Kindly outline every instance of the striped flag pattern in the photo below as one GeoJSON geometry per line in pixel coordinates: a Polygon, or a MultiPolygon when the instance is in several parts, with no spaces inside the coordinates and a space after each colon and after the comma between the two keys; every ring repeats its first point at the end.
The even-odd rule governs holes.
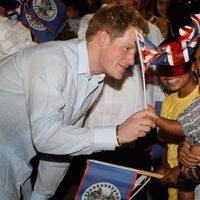
{"type": "Polygon", "coordinates": [[[146,69],[151,65],[154,65],[171,66],[181,65],[189,61],[192,54],[200,36],[200,14],[195,14],[191,16],[192,22],[191,24],[183,27],[179,30],[181,37],[177,40],[166,44],[160,45],[162,46],[157,47],[146,38],[143,38],[137,31],[136,37],[137,37],[139,41],[139,46],[138,48],[141,52],[144,65],[145,63],[146,69]]]}

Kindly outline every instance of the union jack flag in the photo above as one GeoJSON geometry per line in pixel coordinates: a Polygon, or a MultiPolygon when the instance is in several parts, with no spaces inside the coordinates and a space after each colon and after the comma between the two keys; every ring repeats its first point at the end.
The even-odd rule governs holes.
{"type": "Polygon", "coordinates": [[[141,53],[140,59],[142,60],[141,63],[145,65],[145,69],[147,70],[150,63],[154,61],[160,54],[161,53],[161,49],[155,45],[145,37],[144,37],[138,32],[136,32],[136,38],[138,43],[138,47],[139,53],[141,53]]]}
{"type": "Polygon", "coordinates": [[[146,38],[143,38],[137,31],[136,33],[136,37],[138,41],[138,48],[141,54],[141,56],[145,65],[146,69],[151,65],[152,65],[174,66],[183,64],[189,61],[192,54],[200,36],[200,14],[195,14],[191,16],[192,21],[191,25],[186,26],[180,29],[179,31],[181,36],[178,40],[165,44],[161,45],[162,46],[157,47],[146,38]]]}
{"type": "Polygon", "coordinates": [[[189,25],[184,27],[179,30],[181,36],[180,37],[177,41],[171,42],[160,46],[161,51],[160,55],[155,58],[150,64],[154,65],[173,66],[180,65],[185,63],[189,61],[192,54],[200,36],[200,14],[196,14],[191,16],[192,22],[190,26],[189,25]]]}

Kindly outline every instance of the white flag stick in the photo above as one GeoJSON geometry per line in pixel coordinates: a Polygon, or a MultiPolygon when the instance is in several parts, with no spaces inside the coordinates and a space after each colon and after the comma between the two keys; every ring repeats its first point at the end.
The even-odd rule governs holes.
{"type": "Polygon", "coordinates": [[[127,200],[130,200],[134,199],[135,196],[146,186],[151,179],[151,177],[143,175],[141,175],[136,181],[133,189],[131,190],[134,191],[130,198],[127,200]],[[138,189],[135,191],[133,190],[138,189]]]}
{"type": "Polygon", "coordinates": [[[140,64],[141,68],[142,75],[143,89],[144,103],[144,108],[147,108],[146,95],[146,90],[145,75],[145,70],[144,72],[145,68],[141,52],[141,50],[139,42],[137,35],[137,31],[135,31],[136,40],[139,54],[140,62],[141,66],[140,64]]]}

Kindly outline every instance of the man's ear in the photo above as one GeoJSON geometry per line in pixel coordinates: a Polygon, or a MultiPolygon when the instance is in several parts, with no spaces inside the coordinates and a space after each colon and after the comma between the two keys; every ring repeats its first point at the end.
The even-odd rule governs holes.
{"type": "Polygon", "coordinates": [[[101,45],[101,47],[104,46],[106,44],[109,38],[109,36],[107,32],[105,31],[100,31],[97,36],[97,41],[100,47],[101,45]]]}

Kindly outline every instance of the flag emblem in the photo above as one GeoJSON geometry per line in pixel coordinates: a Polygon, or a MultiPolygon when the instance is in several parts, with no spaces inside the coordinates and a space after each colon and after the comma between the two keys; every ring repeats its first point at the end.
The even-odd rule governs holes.
{"type": "Polygon", "coordinates": [[[84,192],[82,196],[82,200],[89,200],[87,199],[93,200],[102,199],[102,200],[106,199],[113,200],[120,200],[121,198],[120,192],[119,192],[118,188],[114,186],[114,185],[107,182],[98,182],[100,183],[96,183],[91,186],[84,192]]]}
{"type": "Polygon", "coordinates": [[[48,21],[52,21],[57,15],[57,8],[55,2],[52,0],[45,1],[43,0],[33,0],[33,8],[35,12],[37,15],[38,16],[42,19],[48,21]]]}
{"type": "Polygon", "coordinates": [[[45,30],[46,30],[46,27],[44,26],[30,15],[26,14],[25,15],[26,19],[32,28],[40,31],[45,30]]]}

